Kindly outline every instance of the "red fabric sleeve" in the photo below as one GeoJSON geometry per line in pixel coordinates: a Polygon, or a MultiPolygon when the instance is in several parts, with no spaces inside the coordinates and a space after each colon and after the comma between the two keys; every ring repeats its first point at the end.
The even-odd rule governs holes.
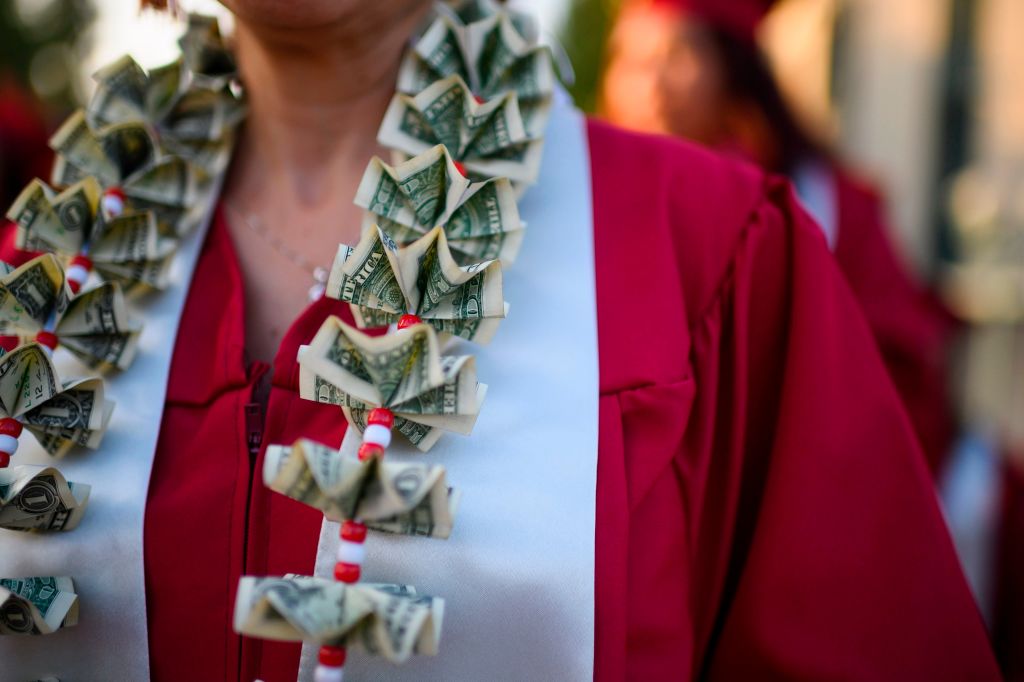
{"type": "Polygon", "coordinates": [[[796,204],[787,185],[769,181],[768,199],[759,206],[741,237],[717,300],[694,326],[693,362],[698,390],[684,452],[678,458],[683,476],[706,470],[692,549],[695,579],[692,597],[701,611],[713,594],[718,596],[704,649],[702,669],[710,679],[871,680],[999,679],[985,631],[960,570],[915,439],[854,300],[828,254],[818,231],[796,204]]]}
{"type": "Polygon", "coordinates": [[[836,172],[836,180],[839,214],[839,236],[835,251],[835,257],[867,321],[891,377],[909,414],[931,468],[937,474],[948,455],[956,428],[946,374],[948,345],[958,323],[938,299],[915,281],[895,250],[885,222],[883,205],[877,195],[841,172],[836,172]]]}

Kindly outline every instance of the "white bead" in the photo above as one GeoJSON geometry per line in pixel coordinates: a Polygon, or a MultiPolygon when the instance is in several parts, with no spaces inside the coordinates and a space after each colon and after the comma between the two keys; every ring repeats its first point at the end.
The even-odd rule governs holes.
{"type": "Polygon", "coordinates": [[[366,552],[365,547],[365,543],[358,543],[346,540],[341,540],[337,550],[337,561],[350,564],[362,565],[365,559],[366,552]]]}
{"type": "Polygon", "coordinates": [[[122,215],[124,208],[124,203],[121,198],[113,194],[104,194],[101,200],[101,206],[104,213],[111,217],[116,217],[122,215]]]}
{"type": "Polygon", "coordinates": [[[382,424],[369,424],[366,428],[363,434],[363,442],[375,444],[387,449],[391,441],[391,430],[382,424]]]}
{"type": "Polygon", "coordinates": [[[69,267],[66,272],[66,279],[69,281],[77,282],[80,286],[84,284],[88,278],[89,272],[85,267],[79,264],[74,264],[69,267]]]}
{"type": "Polygon", "coordinates": [[[314,673],[314,682],[343,682],[343,667],[330,667],[318,664],[314,673]]]}
{"type": "Polygon", "coordinates": [[[0,451],[4,452],[12,456],[16,453],[19,443],[18,439],[6,434],[0,434],[0,451]]]}

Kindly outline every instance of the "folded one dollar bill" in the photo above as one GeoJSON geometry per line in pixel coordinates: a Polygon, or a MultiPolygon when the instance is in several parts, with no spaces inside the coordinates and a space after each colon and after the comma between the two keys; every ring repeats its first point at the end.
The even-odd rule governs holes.
{"type": "Polygon", "coordinates": [[[455,160],[461,162],[473,178],[507,177],[512,181],[529,184],[534,182],[539,172],[543,141],[539,117],[535,116],[529,129],[523,119],[515,92],[507,92],[486,101],[478,101],[460,75],[454,74],[432,84],[414,96],[399,93],[394,96],[383,120],[378,136],[379,143],[402,154],[406,158],[420,154],[439,144],[444,145],[455,160]]]}
{"type": "Polygon", "coordinates": [[[56,468],[30,465],[18,465],[0,470],[0,528],[11,530],[49,532],[72,530],[78,525],[86,509],[91,489],[89,485],[66,481],[63,475],[56,468]]]}
{"type": "Polygon", "coordinates": [[[358,188],[355,203],[366,209],[364,232],[376,225],[384,229],[397,244],[403,245],[414,241],[438,226],[443,229],[447,242],[459,263],[466,264],[495,259],[508,263],[513,261],[521,243],[524,226],[517,209],[515,192],[507,177],[472,182],[460,173],[447,149],[441,145],[437,145],[394,167],[377,158],[370,161],[358,188]]]}
{"type": "Polygon", "coordinates": [[[460,267],[452,255],[442,227],[435,228],[408,246],[400,248],[380,227],[366,231],[356,247],[340,245],[329,276],[326,295],[351,304],[357,324],[364,328],[379,328],[396,322],[405,314],[414,314],[441,333],[460,337],[483,344],[489,342],[508,310],[502,292],[502,270],[498,260],[490,260],[460,267]]]}
{"type": "Polygon", "coordinates": [[[101,378],[78,379],[62,382],[53,363],[39,343],[32,342],[21,346],[0,357],[0,417],[12,417],[21,422],[51,455],[61,456],[77,445],[95,449],[99,446],[115,405],[104,398],[104,384],[101,378]]]}
{"type": "Polygon", "coordinates": [[[126,209],[135,212],[150,210],[154,212],[162,232],[170,236],[181,236],[195,224],[197,207],[207,199],[213,183],[193,165],[182,157],[163,153],[152,131],[141,121],[122,122],[96,129],[89,125],[84,111],[80,110],[70,116],[51,138],[50,145],[57,154],[50,182],[59,186],[72,185],[87,176],[94,176],[103,190],[118,188],[126,198],[126,209]]]}
{"type": "Polygon", "coordinates": [[[124,297],[118,284],[107,282],[74,295],[67,285],[63,268],[52,254],[43,254],[16,268],[0,261],[0,272],[7,272],[0,279],[0,334],[20,337],[26,341],[31,340],[43,329],[54,332],[62,346],[92,369],[104,370],[128,367],[133,359],[141,327],[129,321],[124,297]]]}
{"type": "Polygon", "coordinates": [[[75,593],[72,579],[68,577],[30,577],[26,578],[0,578],[0,635],[44,635],[53,633],[62,628],[76,625],[78,620],[78,597],[75,593]]]}
{"type": "Polygon", "coordinates": [[[436,655],[439,645],[444,608],[444,599],[418,594],[409,586],[360,583],[350,584],[314,577],[289,575],[282,577],[244,577],[239,581],[233,627],[238,633],[259,638],[286,641],[304,641],[325,645],[344,645],[359,649],[396,663],[404,662],[413,655],[436,655]]]}
{"type": "Polygon", "coordinates": [[[555,79],[551,49],[538,44],[535,26],[520,15],[513,14],[491,2],[464,2],[453,11],[440,11],[402,63],[398,80],[398,91],[413,95],[419,94],[438,80],[457,74],[468,84],[474,94],[486,101],[510,91],[515,94],[523,120],[528,129],[542,128],[548,118],[555,79]]]}
{"type": "Polygon", "coordinates": [[[300,349],[298,360],[300,365],[300,393],[303,398],[340,406],[350,424],[361,432],[365,430],[367,415],[373,407],[386,407],[395,414],[394,430],[404,436],[421,450],[427,451],[445,431],[467,434],[471,431],[486,393],[486,385],[477,383],[474,359],[469,355],[441,356],[436,332],[426,324],[410,326],[399,333],[376,337],[367,336],[334,316],[325,321],[309,346],[300,349]]]}
{"type": "Polygon", "coordinates": [[[302,438],[291,446],[271,445],[266,452],[263,471],[264,484],[271,489],[322,511],[328,519],[339,522],[350,519],[358,519],[372,529],[401,534],[443,538],[450,536],[458,501],[458,493],[447,485],[443,466],[412,463],[401,463],[373,458],[363,461],[352,453],[340,453],[337,449],[302,438]]]}
{"type": "Polygon", "coordinates": [[[95,177],[87,176],[59,192],[37,178],[24,188],[7,212],[7,217],[17,224],[16,245],[21,250],[33,252],[53,252],[66,259],[87,251],[96,273],[105,280],[118,283],[127,292],[142,292],[165,287],[171,257],[175,249],[175,240],[161,235],[153,211],[130,211],[116,217],[104,217],[100,209],[101,188],[95,177]]]}

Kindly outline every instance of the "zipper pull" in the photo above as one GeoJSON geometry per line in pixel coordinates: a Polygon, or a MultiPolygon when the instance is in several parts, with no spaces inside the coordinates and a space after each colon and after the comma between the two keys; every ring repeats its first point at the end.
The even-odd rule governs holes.
{"type": "Polygon", "coordinates": [[[250,456],[255,457],[258,453],[262,443],[263,435],[263,404],[256,402],[250,402],[244,406],[244,413],[247,445],[250,456]]]}

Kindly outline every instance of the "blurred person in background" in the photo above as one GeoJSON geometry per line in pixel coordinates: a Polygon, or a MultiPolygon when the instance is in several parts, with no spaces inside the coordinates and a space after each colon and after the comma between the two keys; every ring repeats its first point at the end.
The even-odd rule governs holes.
{"type": "Polygon", "coordinates": [[[844,167],[834,154],[807,132],[790,111],[755,40],[755,32],[774,0],[626,0],[611,37],[610,58],[603,83],[602,113],[614,123],[636,130],[682,136],[742,157],[792,179],[801,202],[818,223],[869,324],[886,365],[908,411],[933,473],[938,474],[955,434],[955,421],[947,392],[946,351],[956,321],[934,297],[915,282],[891,243],[879,194],[844,167]]]}

